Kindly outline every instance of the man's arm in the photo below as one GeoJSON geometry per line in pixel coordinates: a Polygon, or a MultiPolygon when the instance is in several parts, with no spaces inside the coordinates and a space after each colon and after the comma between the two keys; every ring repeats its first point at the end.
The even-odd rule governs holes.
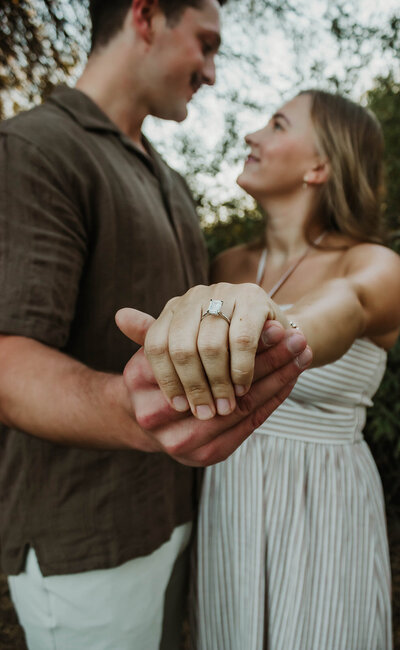
{"type": "MultiPolygon", "coordinates": [[[[128,363],[123,377],[94,371],[60,352],[31,339],[13,336],[0,336],[0,418],[4,423],[44,439],[60,444],[95,448],[136,449],[147,452],[163,451],[185,465],[203,466],[219,462],[231,454],[275,409],[289,394],[302,369],[294,359],[296,355],[289,349],[284,330],[275,329],[275,345],[258,355],[255,370],[255,382],[248,394],[239,400],[234,413],[225,417],[218,416],[210,421],[202,422],[190,415],[177,413],[164,398],[156,382],[150,366],[141,349],[128,363]]],[[[300,335],[294,334],[304,349],[306,344],[300,335]]]]}
{"type": "Polygon", "coordinates": [[[157,451],[155,442],[145,435],[134,419],[131,403],[122,376],[93,371],[79,362],[56,350],[30,338],[6,335],[0,337],[0,420],[7,425],[56,443],[86,447],[124,449],[136,449],[144,451],[157,451]]]}

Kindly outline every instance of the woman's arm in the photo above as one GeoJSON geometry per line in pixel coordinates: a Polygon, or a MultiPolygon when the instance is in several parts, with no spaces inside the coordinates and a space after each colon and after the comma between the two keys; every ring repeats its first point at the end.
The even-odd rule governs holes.
{"type": "Polygon", "coordinates": [[[392,251],[382,246],[367,244],[361,244],[350,249],[345,255],[340,269],[341,277],[326,282],[316,290],[296,302],[287,315],[304,333],[313,352],[313,366],[320,366],[340,358],[357,338],[368,337],[381,343],[385,341],[385,348],[393,345],[399,332],[400,322],[400,257],[392,251]]]}

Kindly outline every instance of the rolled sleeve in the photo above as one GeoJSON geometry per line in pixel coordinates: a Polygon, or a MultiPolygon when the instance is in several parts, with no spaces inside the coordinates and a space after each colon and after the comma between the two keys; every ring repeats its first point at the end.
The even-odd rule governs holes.
{"type": "Polygon", "coordinates": [[[0,134],[0,333],[31,337],[54,347],[62,348],[67,341],[75,312],[80,280],[87,253],[87,237],[78,205],[72,202],[68,185],[55,170],[55,166],[45,154],[28,141],[13,134],[0,134]]]}

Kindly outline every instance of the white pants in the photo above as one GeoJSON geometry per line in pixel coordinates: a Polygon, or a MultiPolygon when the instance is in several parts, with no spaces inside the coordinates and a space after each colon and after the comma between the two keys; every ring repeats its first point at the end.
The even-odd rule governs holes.
{"type": "Polygon", "coordinates": [[[169,541],[150,555],[132,560],[116,568],[92,571],[69,575],[42,577],[34,549],[29,550],[24,573],[8,578],[11,594],[20,622],[24,629],[29,650],[156,650],[163,648],[174,650],[178,648],[183,612],[184,600],[186,557],[189,553],[183,553],[188,544],[192,524],[185,524],[175,529],[169,541]]]}

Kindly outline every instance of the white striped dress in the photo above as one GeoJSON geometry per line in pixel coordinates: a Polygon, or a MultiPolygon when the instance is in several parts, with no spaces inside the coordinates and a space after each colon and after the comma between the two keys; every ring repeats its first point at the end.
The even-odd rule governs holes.
{"type": "Polygon", "coordinates": [[[356,341],[345,355],[337,362],[303,373],[288,400],[226,461],[206,470],[202,494],[197,543],[197,570],[194,581],[193,647],[200,650],[388,650],[392,648],[391,629],[390,570],[382,488],[377,469],[362,435],[366,411],[384,373],[386,353],[370,341],[364,339],[356,341]]]}

